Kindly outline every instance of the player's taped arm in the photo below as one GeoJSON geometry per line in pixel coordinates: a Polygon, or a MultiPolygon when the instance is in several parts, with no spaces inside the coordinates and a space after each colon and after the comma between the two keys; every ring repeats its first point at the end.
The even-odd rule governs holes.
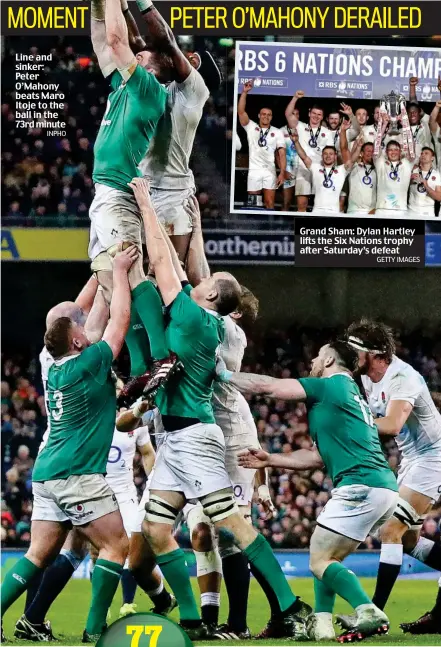
{"type": "Polygon", "coordinates": [[[92,308],[99,284],[95,274],[93,274],[89,279],[82,289],[78,295],[75,300],[76,305],[80,307],[85,314],[88,314],[92,308]]]}
{"type": "Polygon", "coordinates": [[[143,466],[146,476],[149,476],[154,466],[156,455],[155,451],[151,442],[150,442],[138,447],[138,450],[141,456],[143,466]]]}
{"type": "Polygon", "coordinates": [[[116,254],[113,263],[113,290],[110,308],[110,319],[102,338],[110,346],[114,359],[119,355],[130,323],[131,297],[131,292],[128,277],[128,272],[133,263],[137,258],[139,254],[137,247],[133,245],[125,250],[116,254]]]}
{"type": "Polygon", "coordinates": [[[191,218],[193,228],[186,262],[186,268],[189,281],[192,286],[196,286],[204,279],[210,277],[210,268],[206,256],[201,221],[201,217],[198,199],[196,196],[191,196],[185,209],[191,218]]]}
{"type": "Polygon", "coordinates": [[[191,64],[179,48],[173,33],[169,26],[161,15],[153,5],[152,0],[136,0],[143,17],[148,29],[148,34],[151,46],[158,51],[168,55],[172,60],[178,83],[186,80],[192,69],[191,64]]]}
{"type": "Polygon", "coordinates": [[[273,398],[285,400],[306,400],[306,393],[303,387],[298,380],[292,379],[282,379],[274,378],[269,376],[249,373],[233,372],[224,369],[220,375],[218,374],[220,381],[227,382],[243,393],[251,393],[265,395],[273,398]]]}
{"type": "Polygon", "coordinates": [[[101,339],[104,333],[109,317],[109,307],[105,298],[103,288],[99,286],[91,309],[86,321],[85,328],[85,332],[87,337],[91,343],[95,343],[101,339]]]}
{"type": "Polygon", "coordinates": [[[386,410],[386,414],[384,417],[376,419],[375,422],[377,426],[379,434],[383,435],[394,436],[398,435],[405,424],[414,406],[409,402],[405,400],[390,400],[386,410]]]}
{"type": "Polygon", "coordinates": [[[121,7],[120,0],[106,0],[105,7],[105,16],[106,36],[107,44],[111,51],[113,60],[124,81],[128,81],[131,76],[137,67],[137,63],[129,44],[128,29],[121,7]]]}
{"type": "Polygon", "coordinates": [[[129,410],[125,410],[119,413],[116,419],[116,427],[119,432],[131,432],[138,428],[141,424],[142,418],[149,411],[150,405],[149,400],[145,400],[135,403],[129,410]]]}
{"type": "Polygon", "coordinates": [[[132,180],[129,184],[133,191],[141,212],[144,224],[146,238],[147,254],[149,259],[150,265],[153,269],[157,283],[159,289],[164,303],[167,306],[171,304],[182,289],[181,282],[174,268],[168,244],[166,240],[151,201],[149,190],[149,184],[146,179],[137,177],[132,180]]]}

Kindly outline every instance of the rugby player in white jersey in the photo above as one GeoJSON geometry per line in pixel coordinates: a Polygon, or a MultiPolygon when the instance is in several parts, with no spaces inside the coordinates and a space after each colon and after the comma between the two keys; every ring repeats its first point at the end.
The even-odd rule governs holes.
{"type": "MultiPolygon", "coordinates": [[[[437,168],[440,173],[441,171],[441,106],[441,100],[437,101],[430,115],[430,119],[429,124],[432,136],[432,140],[434,144],[437,162],[437,168]]],[[[440,83],[440,88],[441,86],[441,80],[440,83]]]]}
{"type": "MultiPolygon", "coordinates": [[[[299,162],[299,158],[297,153],[293,136],[293,131],[286,125],[281,128],[281,131],[285,141],[286,163],[286,168],[287,178],[283,184],[283,211],[289,211],[294,196],[297,173],[299,162]]],[[[295,109],[298,119],[299,113],[298,109],[295,109]]]]}
{"type": "MultiPolygon", "coordinates": [[[[44,641],[52,639],[51,623],[45,620],[47,611],[83,560],[87,552],[87,543],[74,527],[68,535],[59,555],[52,565],[48,567],[28,590],[26,599],[25,612],[17,622],[14,635],[20,639],[44,641]]],[[[67,316],[79,324],[84,325],[87,336],[92,343],[100,339],[108,318],[108,308],[95,275],[93,275],[73,302],[67,301],[54,306],[48,313],[46,319],[46,331],[58,317],[67,316]]],[[[39,357],[45,404],[48,412],[47,382],[49,369],[54,364],[54,360],[44,345],[39,357]]],[[[55,509],[51,509],[46,500],[36,496],[33,501],[32,519],[52,519],[56,513],[55,509]]],[[[50,431],[50,419],[48,415],[46,430],[39,448],[40,452],[46,444],[50,431]]]]}
{"type": "MultiPolygon", "coordinates": [[[[413,151],[408,151],[405,158],[402,155],[402,148],[398,141],[394,140],[390,140],[387,144],[384,153],[378,150],[378,154],[374,151],[374,163],[377,176],[377,189],[376,216],[389,217],[400,217],[402,218],[407,216],[407,199],[409,186],[414,165],[414,155],[413,151]]],[[[387,114],[384,113],[381,124],[381,134],[385,133],[388,126],[389,118],[387,114]]]]}
{"type": "Polygon", "coordinates": [[[353,216],[365,216],[375,212],[377,181],[376,172],[373,163],[373,155],[374,147],[373,143],[364,142],[362,133],[356,140],[350,152],[346,140],[342,138],[341,147],[341,152],[343,163],[352,159],[353,167],[348,177],[349,183],[347,213],[353,216]]]}
{"type": "MultiPolygon", "coordinates": [[[[315,215],[324,215],[340,213],[340,195],[347,175],[353,167],[354,163],[349,155],[347,161],[339,165],[337,159],[338,155],[335,146],[325,146],[322,153],[322,157],[320,162],[314,162],[306,153],[301,144],[297,133],[294,137],[296,145],[297,152],[304,165],[311,173],[315,196],[314,203],[314,207],[312,213],[315,215]]],[[[346,132],[350,127],[350,122],[345,119],[341,126],[341,131],[340,136],[347,149],[346,132]]]]}
{"type": "MultiPolygon", "coordinates": [[[[248,196],[257,196],[263,194],[263,202],[266,209],[274,209],[276,189],[283,184],[286,178],[286,158],[284,137],[280,130],[271,125],[272,117],[272,110],[262,106],[258,115],[258,123],[250,119],[246,111],[247,96],[253,87],[253,81],[248,81],[244,85],[238,104],[238,115],[240,123],[247,133],[249,152],[249,165],[247,185],[248,196]],[[279,165],[279,176],[276,172],[276,151],[279,165]]],[[[256,206],[255,198],[249,198],[249,206],[256,206]]]]}
{"type": "MultiPolygon", "coordinates": [[[[334,146],[334,137],[330,130],[322,124],[324,117],[324,110],[318,105],[314,104],[310,109],[308,114],[309,118],[307,123],[299,121],[296,106],[298,99],[305,97],[303,90],[297,90],[285,111],[285,116],[289,127],[293,130],[297,129],[300,144],[308,157],[315,163],[321,163],[322,157],[322,152],[325,146],[334,146]]],[[[297,203],[297,211],[306,213],[309,200],[309,196],[314,194],[314,190],[311,173],[302,161],[300,161],[296,179],[296,184],[295,191],[297,203]]]]}
{"type": "Polygon", "coordinates": [[[360,127],[357,119],[353,112],[351,107],[343,102],[341,102],[341,111],[335,111],[328,114],[326,121],[330,132],[333,139],[333,143],[339,155],[341,151],[340,136],[341,128],[344,118],[341,116],[345,114],[350,121],[351,125],[346,134],[348,142],[352,142],[357,137],[360,132],[360,127]]]}
{"type": "MultiPolygon", "coordinates": [[[[197,128],[202,117],[204,106],[210,94],[218,89],[222,80],[222,75],[214,60],[209,52],[193,53],[187,56],[181,52],[168,26],[149,0],[138,0],[138,4],[148,28],[149,41],[159,53],[172,58],[175,74],[174,80],[167,85],[167,107],[165,116],[158,125],[157,130],[146,155],[139,166],[140,171],[149,180],[153,205],[160,221],[164,226],[177,252],[181,263],[185,261],[191,234],[191,223],[184,209],[184,204],[196,191],[194,177],[189,163],[197,128]]],[[[141,38],[133,20],[130,28],[137,40],[141,38]]]]}
{"type": "Polygon", "coordinates": [[[415,218],[422,217],[426,218],[435,216],[435,201],[441,201],[441,174],[436,168],[436,162],[435,153],[431,147],[423,147],[420,154],[418,163],[413,169],[411,179],[408,201],[408,215],[415,218]]]}
{"type": "MultiPolygon", "coordinates": [[[[379,104],[375,106],[373,116],[373,123],[368,125],[367,121],[369,116],[361,127],[362,134],[365,142],[374,143],[377,135],[378,129],[380,126],[380,106],[379,104]]],[[[389,125],[387,125],[381,139],[381,147],[383,151],[390,140],[394,140],[401,144],[402,140],[401,132],[392,136],[389,132],[389,125]]],[[[357,121],[364,120],[364,114],[360,111],[364,111],[367,115],[367,111],[363,109],[360,109],[356,112],[361,114],[357,121]]]]}
{"type": "MultiPolygon", "coordinates": [[[[440,495],[441,481],[441,416],[434,403],[424,379],[413,367],[395,356],[395,343],[391,330],[382,323],[363,320],[348,327],[347,334],[347,343],[359,352],[359,359],[363,385],[369,406],[374,415],[380,436],[387,439],[394,437],[401,454],[401,462],[398,473],[399,500],[393,517],[384,524],[379,532],[382,543],[377,584],[373,600],[377,607],[384,609],[401,568],[404,551],[437,571],[441,571],[441,544],[419,536],[425,518],[440,495]]],[[[438,596],[437,605],[434,610],[431,628],[441,632],[441,596],[438,596]]],[[[340,619],[344,627],[351,628],[352,617],[341,615],[340,619]]]]}

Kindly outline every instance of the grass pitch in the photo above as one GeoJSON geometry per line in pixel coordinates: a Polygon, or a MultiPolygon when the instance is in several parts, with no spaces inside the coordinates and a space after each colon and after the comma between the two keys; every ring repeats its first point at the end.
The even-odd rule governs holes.
{"type": "MultiPolygon", "coordinates": [[[[413,636],[403,634],[399,628],[399,622],[414,620],[433,606],[437,591],[437,580],[406,580],[402,579],[397,582],[386,611],[391,622],[391,629],[388,635],[367,640],[362,644],[381,646],[401,645],[406,646],[441,645],[441,635],[413,636]]],[[[81,645],[81,636],[84,627],[90,600],[91,585],[87,580],[72,580],[50,610],[49,618],[52,622],[54,634],[60,639],[50,644],[68,646],[81,645]]],[[[269,617],[269,610],[264,594],[252,578],[249,602],[248,621],[252,634],[260,631],[269,617]]],[[[4,620],[4,630],[8,641],[4,644],[31,645],[26,641],[18,641],[12,638],[15,622],[23,612],[24,596],[8,610],[4,620]]],[[[313,604],[313,578],[291,579],[292,589],[306,601],[313,604]]],[[[221,641],[215,644],[236,645],[286,645],[288,641],[221,641]]],[[[139,611],[148,611],[151,605],[150,600],[138,589],[135,600],[139,611]]],[[[121,593],[118,589],[111,610],[113,620],[118,618],[121,601],[121,593]]],[[[220,622],[225,620],[228,608],[226,592],[223,588],[221,605],[220,622]]],[[[350,612],[350,606],[338,598],[335,612],[350,612]]],[[[372,595],[375,582],[373,578],[361,580],[368,593],[372,595]]],[[[193,580],[193,587],[198,600],[197,581],[193,580]]],[[[176,610],[171,617],[178,621],[178,614],[176,610]]],[[[321,643],[321,645],[336,645],[336,643],[321,643]]],[[[201,643],[201,645],[212,645],[212,643],[201,643]]],[[[313,643],[301,643],[309,646],[313,643]]]]}

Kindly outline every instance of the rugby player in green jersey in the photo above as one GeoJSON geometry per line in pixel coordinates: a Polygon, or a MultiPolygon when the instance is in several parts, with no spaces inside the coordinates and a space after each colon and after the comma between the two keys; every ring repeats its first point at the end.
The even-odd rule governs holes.
{"type": "MultiPolygon", "coordinates": [[[[91,31],[93,47],[104,76],[110,80],[111,89],[94,148],[94,160],[93,179],[95,187],[95,196],[89,211],[91,223],[89,255],[109,303],[112,289],[112,259],[120,243],[135,244],[141,252],[143,226],[137,203],[128,184],[134,176],[139,175],[138,165],[145,157],[160,120],[165,111],[168,93],[160,82],[167,79],[162,74],[173,69],[173,57],[158,57],[144,48],[135,55],[130,46],[127,26],[119,0],[92,0],[91,15],[91,31]]],[[[152,374],[145,374],[142,386],[162,368],[161,375],[166,376],[176,367],[176,358],[171,356],[166,343],[161,301],[153,283],[146,279],[141,254],[129,272],[129,280],[132,293],[132,319],[126,341],[131,355],[131,372],[133,376],[144,374],[149,360],[153,360],[152,374]],[[146,353],[149,347],[151,359],[146,353]]],[[[133,383],[129,383],[123,391],[122,400],[126,397],[133,383]]]]}
{"type": "Polygon", "coordinates": [[[231,373],[221,366],[218,370],[220,379],[229,383],[244,392],[265,395],[278,399],[306,401],[310,435],[316,447],[312,450],[302,449],[289,454],[270,454],[260,449],[251,448],[239,454],[239,464],[249,468],[272,467],[299,470],[317,469],[323,465],[333,482],[332,496],[319,517],[310,543],[310,568],[314,575],[315,597],[315,613],[308,622],[309,636],[315,640],[326,639],[331,640],[335,637],[332,615],[336,594],[348,601],[356,611],[357,619],[353,629],[339,637],[340,643],[388,631],[389,624],[387,616],[371,602],[354,573],[345,568],[341,562],[365,540],[367,535],[383,524],[393,514],[398,497],[396,480],[382,453],[377,430],[369,409],[352,377],[352,373],[358,367],[358,354],[344,343],[338,341],[324,346],[312,363],[311,377],[298,379],[278,379],[267,376],[244,373],[231,373]]]}
{"type": "Polygon", "coordinates": [[[114,432],[116,401],[115,385],[111,370],[112,363],[121,350],[130,319],[130,292],[128,272],[138,255],[137,247],[132,246],[115,256],[113,267],[114,287],[110,309],[110,319],[100,342],[91,344],[85,333],[83,325],[66,316],[55,319],[49,326],[45,336],[45,346],[55,361],[49,370],[47,385],[48,415],[50,419],[50,432],[45,446],[39,454],[33,472],[33,493],[41,510],[45,504],[53,512],[55,503],[58,513],[58,520],[34,519],[32,525],[31,544],[26,554],[5,576],[1,590],[2,615],[42,571],[58,554],[71,527],[75,526],[95,547],[99,553],[92,580],[92,601],[82,642],[96,642],[105,627],[107,613],[118,585],[128,551],[128,542],[115,496],[104,478],[108,455],[114,432]]]}
{"type": "Polygon", "coordinates": [[[277,561],[264,537],[258,534],[239,512],[225,465],[225,440],[222,430],[215,423],[212,406],[213,384],[218,349],[224,337],[224,323],[222,318],[237,309],[241,293],[240,285],[230,273],[216,272],[191,290],[176,255],[171,255],[170,248],[151,203],[148,181],[135,177],[131,183],[144,220],[148,255],[169,317],[166,333],[170,349],[177,354],[184,368],[178,379],[172,379],[157,393],[156,404],[161,414],[165,435],[159,450],[150,487],[150,497],[143,529],[156,556],[157,561],[179,604],[181,625],[193,640],[214,636],[201,620],[191,587],[184,554],[177,544],[172,533],[175,520],[187,501],[195,499],[200,501],[206,514],[218,530],[223,529],[233,535],[235,542],[242,550],[278,602],[279,608],[272,621],[273,632],[271,637],[286,637],[294,639],[306,639],[305,619],[312,609],[294,595],[277,561]]]}

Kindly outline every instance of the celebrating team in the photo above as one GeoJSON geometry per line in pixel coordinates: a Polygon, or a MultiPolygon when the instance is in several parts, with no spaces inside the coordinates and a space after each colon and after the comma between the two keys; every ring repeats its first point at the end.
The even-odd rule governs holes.
{"type": "MultiPolygon", "coordinates": [[[[430,115],[424,114],[416,98],[417,78],[410,78],[410,106],[399,114],[399,128],[391,125],[389,115],[378,104],[374,111],[372,124],[368,124],[369,116],[366,108],[360,108],[353,114],[351,107],[342,102],[339,111],[329,113],[326,118],[322,107],[315,103],[309,109],[307,122],[299,121],[298,101],[304,97],[303,91],[297,91],[285,110],[286,125],[279,129],[272,125],[272,110],[265,106],[260,109],[257,122],[251,120],[246,111],[247,94],[253,89],[253,81],[246,82],[238,102],[238,120],[247,133],[249,153],[247,189],[248,193],[248,207],[262,206],[274,210],[276,189],[283,187],[283,211],[289,211],[295,194],[297,211],[304,214],[312,204],[312,213],[319,215],[346,213],[355,216],[374,215],[378,217],[434,217],[441,198],[441,144],[439,119],[441,101],[437,101],[430,115]]],[[[437,84],[441,93],[441,78],[437,84]]]]}

